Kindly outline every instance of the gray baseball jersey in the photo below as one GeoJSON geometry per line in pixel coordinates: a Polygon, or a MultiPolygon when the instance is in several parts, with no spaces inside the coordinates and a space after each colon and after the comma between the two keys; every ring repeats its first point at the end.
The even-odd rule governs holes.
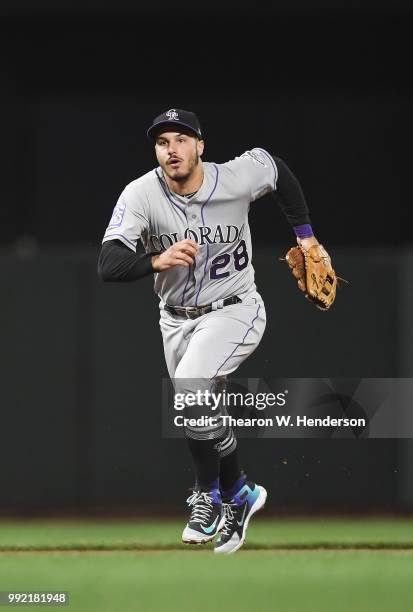
{"type": "Polygon", "coordinates": [[[255,288],[250,231],[248,217],[250,202],[275,189],[277,182],[277,169],[273,159],[264,149],[255,148],[224,164],[203,162],[204,180],[199,190],[189,199],[169,191],[160,166],[128,184],[118,199],[103,240],[118,239],[135,251],[138,240],[142,240],[146,253],[165,250],[173,244],[186,238],[192,238],[200,247],[193,265],[189,267],[176,266],[166,271],[155,274],[155,291],[163,303],[178,306],[202,306],[221,299],[241,294],[255,288]]]}

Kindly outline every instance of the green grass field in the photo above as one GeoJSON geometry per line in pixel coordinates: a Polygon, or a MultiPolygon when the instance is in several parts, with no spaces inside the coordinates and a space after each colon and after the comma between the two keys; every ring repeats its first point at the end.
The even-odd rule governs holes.
{"type": "MultiPolygon", "coordinates": [[[[199,612],[299,612],[303,611],[326,612],[393,612],[413,610],[413,519],[316,519],[312,520],[255,518],[251,523],[246,546],[233,556],[214,556],[211,546],[192,548],[179,543],[183,522],[130,520],[102,521],[52,521],[0,522],[0,590],[39,591],[61,590],[70,592],[70,605],[62,609],[96,612],[162,611],[199,612]]],[[[55,609],[36,605],[37,610],[55,609]]]]}

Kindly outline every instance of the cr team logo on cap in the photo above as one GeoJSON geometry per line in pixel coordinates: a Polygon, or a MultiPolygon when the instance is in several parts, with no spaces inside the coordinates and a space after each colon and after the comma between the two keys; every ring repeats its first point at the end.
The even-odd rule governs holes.
{"type": "Polygon", "coordinates": [[[171,109],[164,114],[171,120],[179,120],[179,116],[176,110],[177,109],[171,109]]]}

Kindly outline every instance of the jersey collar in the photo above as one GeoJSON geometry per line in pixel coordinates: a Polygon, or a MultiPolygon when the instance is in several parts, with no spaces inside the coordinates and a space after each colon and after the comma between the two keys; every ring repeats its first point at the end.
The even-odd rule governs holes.
{"type": "Polygon", "coordinates": [[[209,163],[203,162],[204,171],[203,182],[195,194],[189,198],[175,193],[171,191],[165,179],[165,177],[161,167],[159,165],[155,170],[158,177],[161,181],[170,198],[177,203],[182,205],[186,205],[194,203],[202,203],[207,187],[210,181],[209,163]]]}

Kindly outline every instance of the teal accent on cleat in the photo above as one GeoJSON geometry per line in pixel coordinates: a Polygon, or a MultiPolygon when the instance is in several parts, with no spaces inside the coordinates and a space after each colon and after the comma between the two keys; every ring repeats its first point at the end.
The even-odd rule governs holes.
{"type": "Polygon", "coordinates": [[[220,536],[215,545],[214,552],[220,554],[228,554],[236,552],[244,543],[249,522],[254,513],[262,509],[266,501],[267,496],[267,492],[264,487],[247,481],[237,494],[231,499],[229,503],[224,503],[225,519],[224,525],[220,532],[220,536]]]}
{"type": "Polygon", "coordinates": [[[195,491],[187,500],[188,505],[192,508],[190,518],[182,534],[182,542],[190,544],[202,544],[211,541],[222,528],[225,521],[225,516],[220,494],[217,489],[212,491],[195,491]]]}

